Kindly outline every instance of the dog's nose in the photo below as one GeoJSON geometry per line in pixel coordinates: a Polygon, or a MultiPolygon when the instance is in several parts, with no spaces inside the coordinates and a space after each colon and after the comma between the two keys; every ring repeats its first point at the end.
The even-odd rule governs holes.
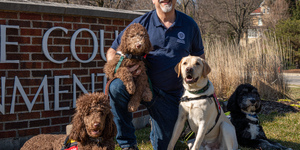
{"type": "Polygon", "coordinates": [[[99,123],[94,123],[94,126],[95,128],[99,126],[101,124],[99,123]]]}
{"type": "Polygon", "coordinates": [[[250,101],[252,104],[256,103],[256,100],[254,99],[250,99],[250,101]]]}
{"type": "Polygon", "coordinates": [[[186,68],[186,73],[192,73],[193,72],[193,68],[189,67],[186,68]]]}
{"type": "Polygon", "coordinates": [[[136,44],[136,48],[141,48],[141,44],[136,44]]]}

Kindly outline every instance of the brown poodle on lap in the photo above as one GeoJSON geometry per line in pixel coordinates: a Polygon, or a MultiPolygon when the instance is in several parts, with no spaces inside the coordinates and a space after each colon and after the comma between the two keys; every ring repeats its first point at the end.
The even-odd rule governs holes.
{"type": "Polygon", "coordinates": [[[131,25],[125,30],[121,40],[121,43],[117,49],[117,53],[113,59],[105,64],[104,68],[104,72],[105,72],[109,79],[118,78],[123,81],[124,84],[128,93],[131,94],[131,98],[128,107],[128,112],[133,112],[137,110],[139,106],[142,99],[145,101],[151,101],[152,97],[152,93],[149,87],[148,78],[146,71],[145,63],[142,61],[146,58],[143,57],[150,52],[152,48],[147,31],[141,24],[136,23],[131,25]],[[141,71],[140,75],[134,78],[128,68],[138,64],[141,71]]]}
{"type": "Polygon", "coordinates": [[[43,134],[35,136],[27,141],[20,150],[30,150],[51,149],[55,150],[68,149],[91,150],[114,150],[115,146],[113,139],[116,134],[116,126],[113,120],[113,116],[110,110],[109,100],[108,96],[101,93],[88,93],[81,96],[77,99],[76,106],[76,112],[72,120],[73,127],[69,136],[62,134],[58,135],[48,134],[43,134]]]}

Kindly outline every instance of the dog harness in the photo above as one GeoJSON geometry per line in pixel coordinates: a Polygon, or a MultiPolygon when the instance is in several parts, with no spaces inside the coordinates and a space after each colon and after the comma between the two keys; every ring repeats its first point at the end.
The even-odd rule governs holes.
{"type": "MultiPolygon", "coordinates": [[[[204,95],[197,97],[190,98],[186,96],[181,98],[180,102],[182,102],[194,100],[201,100],[209,98],[213,98],[218,111],[218,114],[215,120],[215,124],[210,128],[206,134],[206,135],[210,133],[216,125],[218,121],[221,114],[221,106],[217,98],[215,92],[214,94],[207,96],[208,95],[204,95]]],[[[209,81],[206,86],[200,90],[196,91],[187,91],[190,93],[195,94],[199,94],[204,92],[208,89],[210,84],[209,85],[209,81]]]]}
{"type": "Polygon", "coordinates": [[[142,56],[129,54],[124,54],[120,51],[117,51],[116,54],[121,56],[116,66],[114,73],[116,73],[117,69],[119,68],[121,64],[124,59],[124,58],[131,59],[136,59],[142,61],[144,61],[145,60],[147,55],[142,56]]]}
{"type": "MultiPolygon", "coordinates": [[[[60,149],[63,150],[79,150],[78,148],[78,144],[75,140],[69,139],[69,136],[67,136],[62,148],[60,149]]],[[[98,137],[100,138],[91,138],[89,139],[97,143],[97,146],[100,147],[100,145],[102,142],[102,137],[98,137]]]]}
{"type": "MultiPolygon", "coordinates": [[[[121,56],[118,62],[114,71],[114,73],[116,73],[121,64],[124,59],[124,58],[131,59],[137,59],[141,61],[144,61],[145,64],[147,64],[146,60],[147,54],[146,54],[143,56],[128,54],[124,54],[120,51],[117,51],[116,54],[121,56]]],[[[150,79],[148,75],[148,79],[150,90],[151,88],[152,93],[154,93],[151,80],[150,79]]],[[[107,85],[108,87],[111,82],[108,82],[110,83],[107,85]]],[[[111,81],[115,79],[115,78],[111,80],[111,81]]]]}
{"type": "Polygon", "coordinates": [[[69,136],[66,137],[68,138],[66,138],[62,148],[60,149],[63,150],[78,150],[78,144],[75,140],[69,139],[69,136]]]}

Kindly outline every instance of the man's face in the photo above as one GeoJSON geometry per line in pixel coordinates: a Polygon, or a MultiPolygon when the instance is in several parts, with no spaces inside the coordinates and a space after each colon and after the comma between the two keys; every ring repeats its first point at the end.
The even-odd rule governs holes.
{"type": "Polygon", "coordinates": [[[171,12],[174,8],[175,6],[176,0],[152,0],[153,2],[153,4],[155,4],[156,9],[160,9],[161,10],[165,13],[171,12]]]}

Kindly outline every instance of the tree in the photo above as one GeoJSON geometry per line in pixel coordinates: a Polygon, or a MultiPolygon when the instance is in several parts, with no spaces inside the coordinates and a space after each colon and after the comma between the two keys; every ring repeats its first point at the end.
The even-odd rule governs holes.
{"type": "Polygon", "coordinates": [[[198,11],[198,16],[203,16],[199,19],[205,24],[205,29],[207,34],[212,35],[218,35],[226,37],[231,36],[238,44],[243,34],[248,28],[251,24],[251,14],[254,10],[258,8],[262,0],[211,0],[209,1],[199,1],[198,6],[200,11],[198,11]]]}
{"type": "Polygon", "coordinates": [[[279,21],[288,19],[290,15],[289,12],[289,3],[285,0],[277,0],[275,1],[269,0],[264,4],[267,5],[270,9],[270,11],[263,15],[263,21],[264,25],[268,28],[272,28],[274,29],[279,22],[279,21]]]}

